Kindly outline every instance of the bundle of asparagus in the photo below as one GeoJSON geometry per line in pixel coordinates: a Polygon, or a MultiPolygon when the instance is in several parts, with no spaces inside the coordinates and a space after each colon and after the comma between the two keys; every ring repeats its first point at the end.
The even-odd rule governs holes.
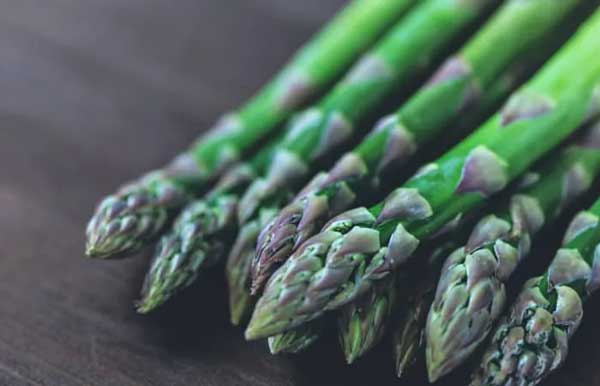
{"type": "MultiPolygon", "coordinates": [[[[446,49],[462,31],[478,18],[492,1],[488,0],[449,2],[445,0],[426,0],[417,6],[402,19],[368,52],[355,65],[348,73],[318,104],[307,109],[291,122],[288,135],[275,155],[285,154],[301,161],[291,170],[282,170],[282,165],[275,159],[264,178],[257,178],[240,199],[238,214],[240,230],[226,264],[226,275],[229,287],[232,322],[238,324],[250,311],[254,301],[250,296],[249,278],[251,265],[260,231],[292,197],[285,194],[295,192],[304,180],[310,177],[309,172],[320,159],[334,156],[339,145],[362,134],[365,119],[394,91],[398,89],[437,60],[446,49]]],[[[384,141],[392,142],[394,138],[380,138],[384,141]]]]}
{"type": "Polygon", "coordinates": [[[473,229],[465,246],[454,251],[445,262],[428,318],[426,331],[427,345],[427,362],[430,380],[434,381],[446,374],[462,363],[482,342],[503,309],[505,300],[505,284],[517,267],[518,263],[528,256],[533,238],[544,227],[548,227],[565,208],[591,187],[593,179],[600,171],[600,148],[597,142],[600,132],[600,121],[591,130],[580,144],[568,148],[559,156],[555,156],[539,170],[534,171],[525,177],[525,186],[512,196],[509,203],[499,210],[482,218],[473,229]],[[528,186],[527,181],[535,181],[528,186]]]}
{"type": "Polygon", "coordinates": [[[600,10],[528,83],[512,96],[503,108],[470,136],[437,160],[425,166],[412,178],[393,192],[382,202],[369,208],[361,207],[342,213],[323,227],[322,231],[305,242],[272,276],[256,306],[246,333],[248,339],[267,337],[300,325],[352,301],[372,288],[374,284],[399,268],[410,259],[421,242],[454,226],[463,217],[484,204],[488,198],[504,189],[508,184],[526,171],[533,163],[575,131],[585,119],[594,99],[594,87],[600,80],[600,62],[593,51],[600,45],[600,10]]]}
{"type": "MultiPolygon", "coordinates": [[[[238,324],[251,306],[247,282],[250,263],[254,254],[256,239],[261,228],[289,199],[291,194],[318,161],[333,154],[343,143],[361,133],[359,124],[387,96],[437,57],[456,35],[482,12],[489,1],[463,2],[448,2],[444,0],[427,0],[399,21],[375,46],[359,59],[344,78],[316,105],[302,112],[290,121],[284,137],[273,150],[262,168],[254,168],[256,176],[246,189],[240,189],[242,195],[237,195],[237,219],[239,223],[239,232],[228,259],[226,271],[229,285],[232,322],[238,324]],[[440,19],[445,21],[443,25],[435,28],[440,19]]],[[[234,218],[223,214],[220,204],[225,194],[230,199],[226,209],[232,208],[230,191],[223,191],[208,197],[212,204],[194,202],[181,214],[173,233],[162,242],[144,286],[141,310],[146,311],[159,304],[183,285],[191,283],[198,273],[199,259],[194,257],[215,253],[216,249],[207,238],[214,238],[216,224],[230,225],[220,220],[234,218]],[[178,270],[166,270],[153,268],[172,264],[175,259],[178,263],[178,270]],[[200,218],[214,226],[202,228],[196,227],[200,218]]]]}
{"type": "Polygon", "coordinates": [[[549,30],[560,23],[567,12],[573,9],[577,2],[533,1],[525,2],[509,1],[459,52],[449,58],[422,89],[414,95],[393,114],[381,120],[371,136],[355,149],[343,157],[328,175],[320,175],[289,205],[262,231],[253,268],[253,291],[257,293],[277,265],[285,261],[295,249],[335,215],[361,199],[361,195],[368,195],[370,180],[377,179],[386,167],[397,167],[401,165],[434,138],[441,134],[456,117],[470,111],[479,104],[485,114],[486,99],[501,99],[508,90],[498,90],[492,86],[511,63],[523,53],[545,39],[549,30]],[[393,141],[386,140],[388,135],[393,135],[393,141]],[[528,31],[527,36],[521,36],[524,29],[528,31]],[[515,44],[502,44],[508,40],[515,44]]]}
{"type": "MultiPolygon", "coordinates": [[[[385,119],[358,148],[344,156],[329,174],[317,176],[315,180],[321,180],[316,189],[311,187],[317,183],[311,183],[302,191],[307,192],[295,199],[263,232],[259,240],[255,270],[254,290],[260,287],[265,276],[274,262],[284,260],[293,248],[307,238],[335,212],[344,209],[367,193],[370,179],[381,179],[382,163],[388,168],[398,168],[416,150],[414,145],[424,144],[443,129],[446,124],[459,114],[468,121],[452,125],[451,129],[460,133],[465,131],[461,127],[471,128],[471,115],[484,114],[498,99],[502,99],[518,80],[522,67],[519,61],[510,68],[494,87],[489,85],[507,64],[526,49],[530,49],[542,40],[549,28],[559,23],[566,12],[574,7],[575,2],[565,2],[548,13],[543,11],[550,3],[543,1],[534,1],[526,4],[511,2],[497,12],[495,16],[468,42],[466,46],[444,64],[427,84],[391,117],[385,119]],[[512,34],[516,35],[527,26],[531,26],[527,39],[516,39],[521,43],[509,46],[502,51],[493,48],[512,34]],[[461,98],[470,98],[469,104],[462,102],[423,119],[433,105],[442,105],[448,100],[460,102],[461,98]],[[390,157],[390,141],[377,145],[384,132],[396,137],[398,155],[390,157]],[[451,73],[458,63],[466,63],[460,66],[468,70],[461,73],[451,73]],[[404,145],[409,137],[412,146],[404,145]],[[496,67],[489,64],[491,56],[496,67]]],[[[391,305],[389,288],[392,280],[388,280],[378,286],[377,295],[368,295],[356,305],[352,304],[343,310],[339,325],[342,332],[340,338],[346,359],[350,363],[367,351],[381,338],[391,305]]]]}
{"type": "Polygon", "coordinates": [[[311,100],[344,73],[362,52],[366,49],[408,9],[418,1],[414,0],[355,0],[298,53],[280,72],[277,76],[236,112],[227,114],[186,151],[179,155],[168,165],[127,184],[99,204],[86,232],[87,238],[86,254],[92,257],[104,258],[124,256],[135,252],[152,240],[163,231],[170,218],[216,177],[223,173],[231,164],[248,152],[289,117],[291,113],[311,100]]]}
{"type": "MultiPolygon", "coordinates": [[[[355,0],[294,56],[276,77],[237,111],[227,115],[170,164],[129,183],[100,203],[87,229],[86,253],[91,257],[110,258],[128,256],[161,237],[145,279],[137,311],[149,313],[195,281],[201,273],[225,260],[232,323],[239,324],[253,311],[245,333],[247,339],[267,338],[271,353],[300,353],[336,327],[347,363],[352,363],[374,347],[392,326],[396,371],[399,377],[422,355],[432,383],[466,361],[485,339],[504,309],[507,282],[528,253],[539,230],[551,228],[560,213],[576,204],[600,172],[600,120],[572,142],[570,137],[600,114],[600,8],[594,12],[554,55],[556,32],[585,1],[581,0],[506,0],[484,21],[495,0],[355,0]],[[407,84],[426,74],[430,79],[393,112],[386,114],[363,139],[367,125],[407,84]],[[425,164],[406,182],[399,179],[434,146],[445,155],[425,164]],[[444,58],[456,43],[466,42],[456,53],[444,58]],[[541,63],[542,67],[522,86],[513,91],[541,63]],[[469,235],[465,229],[465,218],[476,224],[469,235]],[[429,75],[431,65],[443,64],[429,75]],[[489,214],[473,222],[480,212],[489,214]],[[481,19],[482,25],[469,31],[481,19]]],[[[562,247],[544,275],[530,280],[494,334],[480,367],[473,375],[472,385],[534,385],[565,361],[569,338],[580,325],[584,300],[597,288],[596,261],[600,256],[600,202],[573,220],[562,247]]]]}
{"type": "Polygon", "coordinates": [[[562,364],[567,356],[569,339],[577,329],[583,316],[583,303],[599,287],[598,266],[600,259],[600,199],[587,211],[583,211],[574,218],[565,234],[563,246],[557,251],[551,264],[543,275],[529,280],[507,314],[497,327],[492,340],[483,358],[480,369],[474,375],[472,385],[505,385],[520,384],[535,385],[562,364]]]}

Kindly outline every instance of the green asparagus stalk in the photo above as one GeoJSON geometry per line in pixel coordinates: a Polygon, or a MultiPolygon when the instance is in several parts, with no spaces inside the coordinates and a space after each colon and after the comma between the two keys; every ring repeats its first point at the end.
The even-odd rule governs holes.
{"type": "Polygon", "coordinates": [[[427,343],[426,354],[429,379],[434,382],[454,369],[465,361],[483,341],[487,336],[503,309],[506,297],[505,285],[520,262],[528,256],[533,238],[544,227],[550,226],[560,213],[590,188],[594,178],[600,173],[600,147],[594,143],[600,136],[600,121],[591,130],[586,139],[579,144],[569,147],[543,164],[540,170],[526,176],[535,182],[518,190],[507,205],[482,218],[475,226],[466,245],[453,253],[444,264],[434,300],[428,315],[426,333],[427,343]]]}
{"type": "Polygon", "coordinates": [[[600,11],[598,11],[556,55],[528,83],[512,96],[502,109],[470,136],[432,164],[426,165],[404,185],[391,193],[384,201],[370,208],[361,207],[345,212],[331,220],[320,233],[308,240],[273,274],[257,304],[246,332],[247,339],[255,339],[273,335],[300,325],[353,300],[370,289],[374,283],[400,268],[414,253],[421,241],[447,229],[459,221],[462,216],[483,205],[488,197],[500,191],[546,153],[575,131],[585,119],[594,101],[594,85],[600,81],[600,63],[594,51],[600,48],[600,11]]]}
{"type": "Polygon", "coordinates": [[[295,168],[282,169],[283,164],[275,160],[264,178],[256,179],[240,200],[238,214],[240,233],[228,258],[226,275],[230,291],[232,321],[239,322],[249,312],[253,303],[250,293],[249,274],[259,232],[290,199],[290,194],[296,192],[319,160],[331,155],[361,129],[360,123],[371,114],[388,96],[437,59],[461,32],[480,15],[492,1],[426,0],[396,24],[386,36],[352,68],[345,78],[315,106],[304,111],[291,123],[287,137],[277,151],[276,157],[294,160],[295,168]]]}
{"type": "Polygon", "coordinates": [[[563,364],[567,356],[569,340],[578,328],[583,316],[583,304],[598,287],[600,282],[598,266],[600,259],[600,199],[588,211],[584,211],[575,217],[566,233],[564,244],[557,252],[545,275],[529,279],[514,304],[498,326],[483,358],[481,366],[474,374],[472,385],[535,385],[563,364]]]}
{"type": "Polygon", "coordinates": [[[490,86],[511,63],[545,38],[547,32],[558,25],[579,1],[531,0],[527,1],[510,1],[457,53],[445,62],[428,83],[397,111],[381,120],[371,135],[353,150],[345,155],[329,173],[322,173],[315,178],[292,203],[288,205],[264,228],[259,237],[258,246],[252,268],[252,293],[257,293],[279,264],[284,262],[297,247],[314,234],[332,217],[349,208],[364,196],[369,196],[371,185],[386,171],[398,168],[413,156],[416,152],[442,133],[454,119],[487,97],[490,86]]]}
{"type": "Polygon", "coordinates": [[[161,233],[172,217],[201,190],[266,137],[294,111],[307,103],[337,80],[359,56],[417,0],[355,0],[295,55],[277,76],[237,111],[226,115],[211,129],[171,163],[121,187],[117,192],[101,201],[87,227],[86,255],[99,258],[120,257],[134,253],[161,233]]]}
{"type": "Polygon", "coordinates": [[[141,313],[148,313],[164,303],[174,295],[194,282],[202,271],[220,261],[232,241],[230,235],[235,232],[237,221],[236,211],[240,195],[262,171],[266,169],[279,139],[275,139],[254,155],[249,161],[240,163],[226,172],[211,191],[203,199],[193,201],[185,207],[174,223],[173,229],[161,237],[141,290],[141,299],[137,303],[137,310],[141,313]]]}

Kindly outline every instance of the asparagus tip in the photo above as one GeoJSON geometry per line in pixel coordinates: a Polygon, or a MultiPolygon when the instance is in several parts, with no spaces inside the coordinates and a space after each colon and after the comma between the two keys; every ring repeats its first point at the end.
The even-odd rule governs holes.
{"type": "Polygon", "coordinates": [[[402,366],[396,365],[396,377],[400,379],[404,377],[406,373],[405,372],[406,369],[402,366]]]}
{"type": "Polygon", "coordinates": [[[134,307],[135,307],[137,313],[142,314],[148,314],[158,306],[157,304],[152,302],[147,299],[143,299],[139,301],[134,303],[134,307]]]}
{"type": "Polygon", "coordinates": [[[250,325],[249,325],[244,334],[245,335],[245,339],[249,341],[254,340],[260,339],[261,337],[257,330],[250,325]]]}
{"type": "MultiPolygon", "coordinates": [[[[233,326],[240,326],[242,322],[243,317],[242,319],[241,313],[233,309],[230,312],[230,321],[233,326]]],[[[251,340],[247,338],[245,338],[248,340],[251,340]]]]}
{"type": "Polygon", "coordinates": [[[245,333],[246,340],[254,340],[266,338],[280,333],[285,331],[285,328],[280,328],[279,323],[271,323],[270,317],[268,321],[264,318],[257,318],[256,312],[252,317],[248,326],[245,333]]]}
{"type": "Polygon", "coordinates": [[[361,329],[360,321],[354,314],[349,323],[345,326],[340,323],[340,331],[343,331],[340,336],[340,342],[346,362],[349,365],[353,364],[357,359],[363,355],[364,351],[363,332],[361,329]]]}
{"type": "Polygon", "coordinates": [[[347,365],[351,365],[357,360],[359,356],[357,352],[348,351],[344,353],[346,362],[347,365]]]}
{"type": "Polygon", "coordinates": [[[427,370],[428,378],[430,383],[434,383],[437,381],[447,373],[447,371],[443,365],[443,361],[439,360],[433,360],[428,357],[427,360],[427,370]]]}
{"type": "Polygon", "coordinates": [[[281,326],[282,322],[277,322],[276,316],[271,307],[261,307],[260,301],[255,308],[247,328],[245,334],[247,340],[253,340],[265,338],[284,332],[287,329],[279,327],[286,327],[285,323],[281,326]]]}
{"type": "Polygon", "coordinates": [[[249,295],[249,293],[242,291],[238,288],[233,288],[232,289],[230,285],[229,305],[230,315],[230,320],[233,326],[239,326],[248,319],[248,315],[252,307],[253,299],[249,295]]]}
{"type": "Polygon", "coordinates": [[[102,259],[121,258],[134,253],[143,247],[161,229],[166,219],[166,214],[161,210],[147,211],[140,210],[143,203],[142,198],[131,196],[109,196],[102,201],[89,222],[86,229],[86,243],[85,252],[88,257],[102,259]]]}
{"type": "Polygon", "coordinates": [[[278,344],[278,342],[274,339],[269,338],[268,340],[268,344],[269,352],[273,355],[277,355],[281,353],[281,348],[278,344]]]}
{"type": "Polygon", "coordinates": [[[109,232],[105,231],[105,229],[111,229],[112,225],[95,228],[94,231],[86,233],[87,238],[85,248],[85,255],[90,258],[99,259],[106,259],[120,257],[129,252],[130,247],[124,243],[119,242],[118,237],[115,237],[115,231],[109,232]]]}
{"type": "Polygon", "coordinates": [[[160,292],[156,291],[152,291],[150,292],[142,294],[142,298],[134,304],[137,312],[141,314],[147,314],[156,309],[163,304],[167,300],[161,294],[160,292]]]}
{"type": "Polygon", "coordinates": [[[85,248],[85,255],[90,258],[95,259],[115,259],[123,257],[135,251],[129,249],[129,248],[116,245],[111,245],[110,243],[106,243],[88,242],[85,248]]]}
{"type": "Polygon", "coordinates": [[[97,245],[91,245],[90,243],[86,243],[85,250],[85,256],[91,258],[101,258],[105,256],[102,252],[103,251],[95,246],[97,245]]]}

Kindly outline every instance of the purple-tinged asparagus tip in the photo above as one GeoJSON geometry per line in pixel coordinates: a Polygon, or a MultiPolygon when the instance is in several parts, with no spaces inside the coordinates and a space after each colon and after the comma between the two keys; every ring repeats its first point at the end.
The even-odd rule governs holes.
{"type": "Polygon", "coordinates": [[[131,195],[126,197],[112,196],[108,197],[99,205],[98,209],[88,224],[86,232],[86,255],[93,258],[118,258],[133,254],[155,238],[165,225],[168,220],[168,213],[161,208],[145,208],[146,201],[143,195],[131,195]]]}
{"type": "Polygon", "coordinates": [[[148,174],[140,179],[125,185],[115,194],[105,198],[98,206],[86,229],[86,253],[89,257],[98,258],[115,258],[127,256],[136,252],[158,237],[170,220],[190,199],[188,192],[183,188],[175,183],[173,177],[192,173],[189,165],[190,161],[183,156],[178,158],[165,168],[148,174]]]}
{"type": "Polygon", "coordinates": [[[278,264],[286,260],[292,252],[294,247],[294,239],[297,232],[298,221],[302,214],[302,208],[300,203],[293,203],[281,210],[280,214],[265,227],[258,237],[257,244],[256,254],[252,262],[251,271],[252,280],[251,287],[251,293],[254,295],[258,294],[265,284],[278,264]]]}

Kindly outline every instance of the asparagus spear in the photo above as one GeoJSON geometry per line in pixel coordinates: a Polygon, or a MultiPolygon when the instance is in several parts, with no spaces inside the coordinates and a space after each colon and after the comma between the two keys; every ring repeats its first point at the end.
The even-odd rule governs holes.
{"type": "Polygon", "coordinates": [[[260,231],[282,206],[288,202],[290,193],[296,190],[316,163],[325,156],[331,156],[339,145],[347,141],[365,118],[372,113],[385,98],[436,59],[450,44],[459,33],[479,16],[491,1],[427,0],[413,10],[402,20],[369,52],[354,66],[343,80],[315,106],[304,111],[291,123],[288,135],[276,153],[296,161],[297,168],[283,172],[281,163],[274,161],[264,178],[258,178],[246,191],[239,203],[238,217],[240,224],[240,233],[228,258],[226,273],[230,291],[230,306],[233,323],[239,322],[250,310],[253,303],[249,293],[250,285],[248,278],[252,259],[255,253],[257,237],[260,231]]]}
{"type": "Polygon", "coordinates": [[[488,88],[513,60],[544,38],[548,31],[559,24],[565,15],[574,8],[578,1],[533,0],[529,1],[510,1],[456,54],[446,61],[427,84],[396,112],[381,120],[370,136],[357,147],[343,157],[329,174],[323,173],[315,178],[311,185],[266,226],[259,237],[258,246],[252,268],[252,293],[257,293],[278,265],[285,261],[300,244],[313,235],[333,216],[350,207],[363,196],[369,196],[369,187],[387,170],[398,167],[408,160],[415,152],[441,133],[454,118],[485,97],[488,88]],[[527,35],[521,32],[526,29],[527,35]]]}
{"type": "Polygon", "coordinates": [[[338,318],[338,328],[340,344],[347,363],[351,364],[377,343],[378,343],[383,336],[385,329],[381,327],[386,324],[387,319],[390,314],[395,302],[396,291],[394,290],[396,284],[393,275],[374,285],[374,290],[368,293],[363,297],[352,303],[342,309],[338,318]]]}
{"type": "Polygon", "coordinates": [[[315,321],[315,322],[307,324],[296,329],[290,330],[277,335],[272,336],[268,338],[268,345],[271,353],[275,355],[284,353],[291,354],[296,354],[305,350],[319,339],[325,328],[325,323],[322,321],[315,321]]]}
{"type": "Polygon", "coordinates": [[[444,256],[458,245],[455,240],[460,240],[461,236],[457,230],[450,235],[445,235],[444,240],[432,250],[424,253],[429,257],[424,264],[418,264],[407,271],[394,273],[376,283],[373,290],[367,293],[362,297],[341,307],[338,314],[338,330],[341,346],[348,364],[350,364],[361,357],[378,344],[384,335],[393,315],[404,314],[397,321],[402,324],[409,321],[404,319],[414,310],[405,307],[401,313],[398,309],[419,297],[423,297],[427,289],[433,286],[435,267],[439,267],[444,256]],[[425,276],[416,274],[421,271],[426,271],[425,276]]]}
{"type": "Polygon", "coordinates": [[[456,223],[463,215],[485,203],[487,198],[501,190],[547,152],[576,130],[586,117],[586,113],[593,102],[593,87],[600,79],[600,62],[594,52],[600,48],[600,11],[597,12],[559,52],[538,73],[535,77],[511,97],[504,107],[474,133],[435,162],[426,166],[405,184],[393,192],[382,202],[370,208],[360,207],[346,212],[332,219],[321,232],[305,242],[272,276],[257,304],[246,332],[247,339],[256,339],[276,334],[302,324],[353,300],[370,289],[374,283],[396,270],[412,256],[420,242],[456,223]]]}
{"type": "Polygon", "coordinates": [[[559,249],[545,274],[529,280],[507,314],[497,327],[485,354],[480,368],[474,374],[472,385],[535,385],[565,362],[568,351],[569,338],[576,332],[583,316],[583,303],[599,287],[598,266],[600,259],[600,199],[588,211],[584,211],[575,217],[566,233],[563,247],[559,249]]]}
{"type": "MultiPolygon", "coordinates": [[[[251,261],[251,254],[254,249],[255,243],[261,228],[275,215],[277,206],[261,208],[258,218],[253,221],[247,222],[243,224],[238,232],[232,248],[226,260],[225,273],[229,294],[229,301],[230,317],[232,324],[239,325],[246,319],[255,301],[250,292],[249,274],[251,261]]],[[[282,205],[286,198],[279,196],[282,205]]],[[[287,191],[282,191],[279,193],[287,193],[287,191]]]]}
{"type": "Polygon", "coordinates": [[[400,17],[417,0],[355,0],[295,55],[276,77],[236,112],[228,114],[186,151],[176,157],[172,163],[123,186],[114,194],[107,197],[100,202],[86,230],[87,241],[86,252],[88,256],[101,258],[118,257],[131,254],[147,244],[160,234],[169,221],[195,194],[268,135],[292,113],[330,85],[355,61],[357,57],[400,17]]]}
{"type": "Polygon", "coordinates": [[[240,194],[244,191],[262,170],[266,169],[271,155],[280,140],[276,139],[259,151],[247,162],[242,162],[228,170],[212,190],[201,200],[195,200],[186,206],[176,220],[172,230],[161,237],[141,290],[141,299],[137,303],[137,312],[148,313],[164,303],[178,292],[193,283],[202,271],[218,262],[226,251],[231,240],[230,235],[235,232],[237,220],[236,212],[240,194]]]}
{"type": "Polygon", "coordinates": [[[394,324],[393,351],[397,377],[402,378],[406,373],[416,362],[418,357],[424,353],[425,343],[425,327],[427,312],[431,303],[434,294],[435,286],[432,280],[424,280],[419,286],[415,292],[409,296],[402,308],[399,319],[394,324]]]}
{"type": "Polygon", "coordinates": [[[397,274],[407,277],[402,286],[398,285],[395,289],[399,294],[397,303],[393,310],[394,315],[392,319],[394,360],[396,364],[396,371],[399,378],[403,377],[407,370],[415,364],[419,355],[424,352],[424,330],[427,311],[433,297],[438,268],[443,262],[444,257],[459,245],[463,236],[463,226],[449,234],[445,235],[444,239],[431,253],[423,252],[428,258],[425,265],[419,264],[417,269],[425,270],[425,275],[416,278],[409,272],[402,272],[397,274]]]}
{"type": "Polygon", "coordinates": [[[474,228],[466,245],[453,253],[444,264],[434,300],[428,315],[426,333],[427,343],[426,354],[429,379],[434,382],[464,362],[485,339],[503,308],[506,299],[505,284],[521,261],[528,256],[533,237],[544,227],[550,225],[557,216],[577,198],[589,189],[595,176],[600,173],[600,149],[599,144],[594,144],[594,138],[600,138],[600,121],[590,132],[586,140],[563,151],[561,155],[555,155],[543,165],[541,169],[530,175],[538,181],[517,191],[507,205],[481,219],[474,228]]]}

